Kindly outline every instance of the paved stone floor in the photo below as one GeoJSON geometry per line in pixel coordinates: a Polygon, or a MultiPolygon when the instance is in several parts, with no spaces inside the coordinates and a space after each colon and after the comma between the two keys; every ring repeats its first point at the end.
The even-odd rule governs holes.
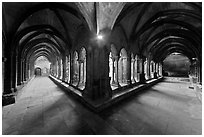
{"type": "Polygon", "coordinates": [[[197,99],[193,90],[188,88],[189,83],[181,82],[176,82],[169,80],[159,83],[151,88],[141,92],[105,110],[100,114],[96,114],[85,107],[70,96],[66,94],[59,88],[47,77],[37,77],[30,82],[21,90],[19,95],[15,104],[3,107],[2,112],[3,113],[2,122],[3,134],[79,134],[136,134],[202,134],[201,102],[197,99]]]}

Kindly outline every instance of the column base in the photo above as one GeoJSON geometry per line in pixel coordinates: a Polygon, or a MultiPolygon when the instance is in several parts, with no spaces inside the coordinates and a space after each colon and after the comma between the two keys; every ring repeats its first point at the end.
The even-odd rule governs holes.
{"type": "Polygon", "coordinates": [[[132,84],[131,80],[126,80],[126,82],[129,86],[130,85],[132,84]]]}
{"type": "Polygon", "coordinates": [[[136,80],[133,78],[131,81],[131,82],[136,83],[136,80]]]}
{"type": "Polygon", "coordinates": [[[63,79],[62,82],[66,83],[65,79],[64,81],[63,79]]]}
{"type": "Polygon", "coordinates": [[[7,95],[3,95],[2,98],[2,106],[11,105],[9,104],[14,104],[15,102],[15,96],[12,94],[5,94],[7,95]]]}
{"type": "Polygon", "coordinates": [[[86,85],[84,90],[83,95],[84,98],[88,98],[94,101],[95,100],[101,99],[105,100],[111,98],[112,96],[112,90],[110,84],[110,80],[108,79],[109,80],[105,79],[100,79],[102,80],[97,80],[92,83],[94,84],[88,84],[86,81],[86,85]]]}
{"type": "Polygon", "coordinates": [[[154,72],[154,79],[157,79],[158,77],[156,72],[154,72]]]}
{"type": "Polygon", "coordinates": [[[11,88],[11,92],[13,93],[17,91],[17,88],[11,88]]]}
{"type": "Polygon", "coordinates": [[[112,82],[111,86],[112,85],[117,87],[121,87],[119,83],[120,82],[114,82],[116,81],[112,82]]]}
{"type": "Polygon", "coordinates": [[[140,81],[139,82],[143,84],[144,83],[146,83],[145,74],[143,73],[141,74],[140,75],[140,81]]]}

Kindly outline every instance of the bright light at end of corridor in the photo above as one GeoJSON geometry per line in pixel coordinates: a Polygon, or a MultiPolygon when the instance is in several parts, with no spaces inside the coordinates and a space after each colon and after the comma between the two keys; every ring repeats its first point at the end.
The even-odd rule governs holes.
{"type": "Polygon", "coordinates": [[[100,40],[104,39],[103,38],[103,36],[101,35],[97,35],[97,38],[100,40]]]}

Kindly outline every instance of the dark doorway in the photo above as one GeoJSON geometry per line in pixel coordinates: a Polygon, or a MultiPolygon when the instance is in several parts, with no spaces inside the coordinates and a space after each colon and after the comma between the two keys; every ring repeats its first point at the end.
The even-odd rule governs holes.
{"type": "Polygon", "coordinates": [[[41,68],[35,68],[35,75],[37,76],[41,76],[42,75],[41,70],[41,68]]]}

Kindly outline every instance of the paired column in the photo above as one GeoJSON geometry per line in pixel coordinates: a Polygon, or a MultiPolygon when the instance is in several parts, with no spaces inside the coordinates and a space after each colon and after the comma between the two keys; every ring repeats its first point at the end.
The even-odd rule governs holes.
{"type": "Polygon", "coordinates": [[[135,78],[135,64],[136,60],[133,58],[132,57],[131,62],[132,66],[131,64],[132,70],[131,68],[132,75],[132,79],[131,77],[132,81],[132,82],[136,83],[135,78]]]}
{"type": "Polygon", "coordinates": [[[118,65],[119,57],[117,55],[115,58],[115,84],[119,87],[120,87],[119,80],[118,82],[119,77],[119,73],[118,68],[119,70],[118,65]]]}

